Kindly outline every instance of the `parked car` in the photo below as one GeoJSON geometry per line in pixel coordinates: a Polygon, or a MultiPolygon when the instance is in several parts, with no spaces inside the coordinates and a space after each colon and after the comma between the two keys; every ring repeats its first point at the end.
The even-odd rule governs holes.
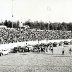
{"type": "Polygon", "coordinates": [[[19,52],[23,52],[24,48],[23,50],[23,47],[19,46],[18,49],[19,52]]]}
{"type": "Polygon", "coordinates": [[[57,42],[54,42],[53,45],[53,47],[57,47],[57,42]]]}
{"type": "Polygon", "coordinates": [[[17,53],[18,51],[18,47],[14,47],[14,48],[10,50],[10,53],[17,53]]]}
{"type": "Polygon", "coordinates": [[[24,52],[29,52],[30,51],[28,46],[25,46],[24,48],[24,52]]]}
{"type": "Polygon", "coordinates": [[[69,42],[68,41],[64,41],[64,45],[69,45],[69,42]]]}
{"type": "Polygon", "coordinates": [[[5,55],[7,55],[9,52],[10,51],[6,49],[2,49],[1,51],[0,49],[0,56],[5,55]]]}
{"type": "Polygon", "coordinates": [[[3,50],[2,51],[2,55],[7,55],[9,52],[9,50],[5,49],[3,50]]]}

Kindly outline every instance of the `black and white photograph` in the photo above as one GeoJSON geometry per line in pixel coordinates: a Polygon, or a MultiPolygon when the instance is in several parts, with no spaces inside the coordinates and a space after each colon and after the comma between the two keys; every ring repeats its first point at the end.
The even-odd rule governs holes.
{"type": "Polygon", "coordinates": [[[72,0],[0,0],[0,72],[72,72],[72,0]]]}

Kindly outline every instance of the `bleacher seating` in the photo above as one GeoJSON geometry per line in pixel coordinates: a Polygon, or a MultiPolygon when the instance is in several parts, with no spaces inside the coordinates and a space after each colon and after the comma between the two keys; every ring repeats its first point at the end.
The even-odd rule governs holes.
{"type": "Polygon", "coordinates": [[[0,32],[0,44],[4,44],[9,43],[18,42],[29,41],[42,40],[46,39],[51,40],[55,39],[53,40],[58,39],[71,39],[72,37],[71,31],[63,31],[59,30],[61,31],[57,30],[34,30],[30,29],[24,30],[26,29],[19,29],[21,28],[17,29],[12,29],[8,28],[10,29],[4,28],[2,29],[1,27],[0,32]]]}

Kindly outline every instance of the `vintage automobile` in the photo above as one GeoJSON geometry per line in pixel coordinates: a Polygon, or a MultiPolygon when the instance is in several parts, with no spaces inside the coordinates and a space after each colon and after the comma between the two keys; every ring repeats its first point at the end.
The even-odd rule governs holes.
{"type": "Polygon", "coordinates": [[[10,53],[17,53],[18,51],[18,47],[14,47],[14,48],[10,50],[10,53]]]}
{"type": "Polygon", "coordinates": [[[24,48],[20,46],[19,45],[18,50],[19,52],[23,52],[24,48]]]}
{"type": "Polygon", "coordinates": [[[24,48],[24,52],[29,52],[30,51],[28,46],[25,46],[24,48]]]}
{"type": "Polygon", "coordinates": [[[3,51],[2,49],[2,54],[5,55],[6,55],[10,52],[6,49],[4,49],[3,51]]]}
{"type": "Polygon", "coordinates": [[[6,49],[2,49],[1,51],[0,49],[0,56],[5,55],[7,55],[9,52],[10,51],[6,49]]]}
{"type": "Polygon", "coordinates": [[[40,52],[40,48],[38,44],[36,45],[34,45],[33,48],[33,52],[40,52]]]}

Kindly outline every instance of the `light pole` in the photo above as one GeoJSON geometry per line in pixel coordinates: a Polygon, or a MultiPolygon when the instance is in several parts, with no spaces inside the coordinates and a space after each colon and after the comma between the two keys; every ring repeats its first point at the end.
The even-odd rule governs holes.
{"type": "MultiPolygon", "coordinates": [[[[49,28],[50,20],[48,24],[48,28],[47,33],[49,30],[49,28]]],[[[48,35],[47,37],[47,44],[48,42],[48,35]]]]}
{"type": "Polygon", "coordinates": [[[12,1],[12,29],[13,27],[13,0],[12,1]]]}

